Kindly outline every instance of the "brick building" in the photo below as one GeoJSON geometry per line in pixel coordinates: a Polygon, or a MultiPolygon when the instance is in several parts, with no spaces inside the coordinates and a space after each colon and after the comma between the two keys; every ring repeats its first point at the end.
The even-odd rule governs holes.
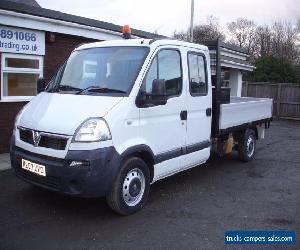
{"type": "MultiPolygon", "coordinates": [[[[47,9],[42,8],[33,0],[20,0],[8,1],[0,0],[0,69],[1,73],[0,84],[0,153],[9,152],[9,139],[13,130],[14,118],[21,108],[37,94],[37,82],[38,78],[44,78],[46,84],[60,65],[65,61],[75,47],[81,44],[96,41],[117,39],[121,39],[121,26],[116,25],[109,23],[81,17],[47,9]]],[[[133,37],[150,38],[154,38],[158,35],[142,31],[133,29],[132,32],[133,37]]]]}

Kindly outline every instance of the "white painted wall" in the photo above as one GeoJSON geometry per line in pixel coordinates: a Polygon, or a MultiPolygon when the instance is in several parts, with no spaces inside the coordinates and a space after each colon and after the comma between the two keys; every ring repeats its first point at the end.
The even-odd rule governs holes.
{"type": "Polygon", "coordinates": [[[242,87],[242,74],[240,70],[238,69],[230,69],[230,73],[229,86],[231,88],[230,93],[231,96],[234,96],[241,97],[242,87]]]}

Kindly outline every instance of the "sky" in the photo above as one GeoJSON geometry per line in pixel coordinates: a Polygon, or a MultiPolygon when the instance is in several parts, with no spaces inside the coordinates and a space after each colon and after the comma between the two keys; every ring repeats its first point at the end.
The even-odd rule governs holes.
{"type": "MultiPolygon", "coordinates": [[[[36,0],[42,7],[81,16],[108,22],[120,25],[128,24],[133,28],[139,29],[150,32],[156,31],[160,34],[170,36],[176,31],[184,31],[190,26],[190,6],[191,0],[95,0],[36,0]]],[[[300,16],[300,0],[194,0],[195,6],[194,25],[204,23],[208,16],[212,15],[218,19],[224,30],[227,23],[241,17],[253,20],[258,24],[269,24],[276,20],[281,20],[295,22],[296,18],[300,16]]]]}

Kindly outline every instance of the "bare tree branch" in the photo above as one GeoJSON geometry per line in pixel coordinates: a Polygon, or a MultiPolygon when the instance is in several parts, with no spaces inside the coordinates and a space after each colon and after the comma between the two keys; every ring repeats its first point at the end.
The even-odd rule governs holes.
{"type": "Polygon", "coordinates": [[[252,55],[254,54],[256,42],[255,43],[256,35],[256,30],[257,28],[255,24],[252,20],[249,20],[244,18],[240,18],[235,21],[228,23],[227,26],[232,35],[232,40],[231,38],[230,42],[240,47],[246,48],[248,52],[251,56],[252,55]]]}
{"type": "MultiPolygon", "coordinates": [[[[207,17],[207,22],[204,24],[200,24],[195,26],[194,29],[194,42],[197,43],[204,43],[207,41],[217,40],[218,38],[222,40],[225,40],[225,36],[221,30],[219,24],[218,19],[212,16],[208,16],[210,17],[207,17]]],[[[187,41],[189,41],[189,35],[190,31],[188,30],[185,32],[177,32],[175,31],[173,36],[177,39],[187,41]]]]}

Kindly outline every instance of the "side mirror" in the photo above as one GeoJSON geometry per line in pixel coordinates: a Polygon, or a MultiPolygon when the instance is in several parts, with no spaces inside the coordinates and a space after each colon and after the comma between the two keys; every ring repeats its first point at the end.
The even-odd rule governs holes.
{"type": "Polygon", "coordinates": [[[166,93],[165,80],[161,79],[154,79],[152,83],[152,92],[150,93],[146,93],[146,92],[142,90],[139,95],[136,101],[137,106],[142,108],[144,107],[148,107],[161,105],[165,105],[167,102],[167,97],[166,93]]]}
{"type": "Polygon", "coordinates": [[[167,102],[166,88],[165,84],[165,80],[161,79],[154,79],[152,83],[152,90],[151,99],[153,104],[156,105],[165,105],[167,102]]]}
{"type": "Polygon", "coordinates": [[[39,78],[37,81],[37,93],[43,92],[45,90],[44,81],[46,79],[42,78],[39,78]]]}

